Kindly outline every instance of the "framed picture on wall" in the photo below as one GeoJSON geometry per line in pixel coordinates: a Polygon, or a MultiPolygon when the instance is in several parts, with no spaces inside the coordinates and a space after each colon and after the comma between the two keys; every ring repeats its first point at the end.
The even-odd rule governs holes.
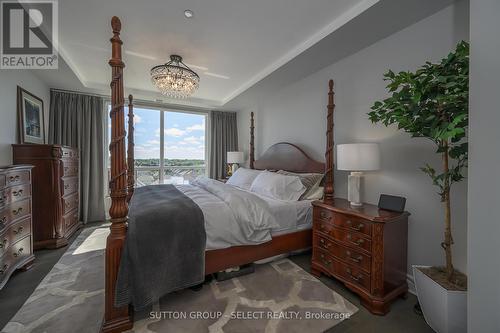
{"type": "Polygon", "coordinates": [[[20,139],[20,143],[28,143],[41,144],[45,143],[44,123],[43,100],[39,98],[19,86],[17,88],[17,107],[20,139]]]}

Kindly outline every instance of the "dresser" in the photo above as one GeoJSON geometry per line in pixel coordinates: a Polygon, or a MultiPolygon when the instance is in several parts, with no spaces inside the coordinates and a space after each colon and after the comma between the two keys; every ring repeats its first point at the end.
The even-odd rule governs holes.
{"type": "Polygon", "coordinates": [[[351,290],[361,296],[361,302],[372,314],[383,315],[390,311],[390,302],[399,296],[406,297],[408,288],[407,283],[407,244],[408,212],[400,213],[380,210],[377,206],[366,204],[360,207],[351,207],[347,200],[336,198],[333,202],[327,203],[320,201],[313,202],[313,248],[311,268],[313,274],[318,276],[322,273],[340,280],[351,290]]]}
{"type": "Polygon", "coordinates": [[[32,186],[31,188],[32,177],[31,173],[32,165],[20,165],[18,166],[0,167],[0,290],[6,284],[10,276],[15,270],[20,269],[26,270],[30,268],[34,260],[33,250],[32,225],[32,186]]]}
{"type": "Polygon", "coordinates": [[[13,160],[15,164],[30,164],[35,166],[33,170],[33,232],[35,249],[48,248],[57,248],[67,245],[69,237],[81,226],[79,219],[79,155],[77,149],[59,145],[48,145],[22,144],[13,146],[13,160]]]}

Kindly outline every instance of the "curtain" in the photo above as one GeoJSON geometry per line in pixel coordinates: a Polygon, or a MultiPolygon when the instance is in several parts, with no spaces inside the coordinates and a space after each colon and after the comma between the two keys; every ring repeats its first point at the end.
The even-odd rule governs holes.
{"type": "Polygon", "coordinates": [[[236,112],[231,112],[211,111],[211,130],[210,137],[211,135],[210,150],[210,166],[209,170],[210,174],[210,178],[216,179],[225,178],[227,173],[226,164],[227,151],[238,151],[237,119],[236,112]]]}
{"type": "Polygon", "coordinates": [[[105,162],[105,114],[103,98],[99,97],[67,92],[63,92],[51,90],[49,122],[49,143],[65,145],[78,148],[80,153],[79,179],[80,183],[80,220],[85,223],[105,220],[104,196],[105,162]]]}

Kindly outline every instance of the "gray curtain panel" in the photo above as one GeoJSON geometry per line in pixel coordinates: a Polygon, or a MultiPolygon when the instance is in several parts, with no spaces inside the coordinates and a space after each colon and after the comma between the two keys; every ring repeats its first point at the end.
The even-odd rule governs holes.
{"type": "Polygon", "coordinates": [[[78,147],[80,154],[80,220],[85,223],[105,220],[104,192],[105,166],[105,113],[103,99],[99,97],[67,92],[51,91],[49,125],[49,143],[78,147]]]}
{"type": "Polygon", "coordinates": [[[217,179],[226,177],[226,160],[228,151],[238,151],[237,117],[236,112],[231,112],[211,111],[211,126],[210,165],[210,178],[217,179]]]}

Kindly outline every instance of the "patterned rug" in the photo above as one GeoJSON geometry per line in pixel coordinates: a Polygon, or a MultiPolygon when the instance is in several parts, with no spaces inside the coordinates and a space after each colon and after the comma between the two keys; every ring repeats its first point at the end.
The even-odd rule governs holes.
{"type": "MultiPolygon", "coordinates": [[[[288,259],[282,259],[267,264],[257,265],[254,273],[222,282],[213,281],[205,284],[200,291],[185,290],[168,295],[162,299],[150,309],[136,314],[133,332],[141,333],[160,332],[278,332],[322,332],[348,318],[359,309],[288,259]]],[[[105,240],[108,233],[108,227],[97,227],[83,230],[64,255],[45,278],[11,321],[2,329],[1,333],[48,332],[52,333],[81,332],[98,333],[103,313],[104,257],[105,240]]]]}

